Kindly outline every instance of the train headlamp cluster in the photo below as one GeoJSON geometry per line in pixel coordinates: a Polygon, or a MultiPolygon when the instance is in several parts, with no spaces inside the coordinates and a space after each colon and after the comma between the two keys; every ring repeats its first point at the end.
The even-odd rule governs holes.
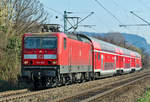
{"type": "Polygon", "coordinates": [[[55,61],[48,61],[48,64],[53,64],[54,65],[58,63],[55,61]]]}
{"type": "MultiPolygon", "coordinates": [[[[33,61],[24,61],[24,65],[32,65],[33,63],[33,61]]],[[[57,63],[57,61],[49,61],[47,62],[49,65],[53,64],[51,65],[56,65],[57,63]]]]}

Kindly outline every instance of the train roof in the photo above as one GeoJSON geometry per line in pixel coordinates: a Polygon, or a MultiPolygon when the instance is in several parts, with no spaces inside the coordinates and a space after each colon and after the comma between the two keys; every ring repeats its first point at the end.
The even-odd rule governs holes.
{"type": "Polygon", "coordinates": [[[61,34],[66,35],[64,33],[58,32],[41,32],[39,33],[25,33],[24,36],[48,36],[52,35],[61,34]]]}
{"type": "Polygon", "coordinates": [[[88,36],[87,36],[92,42],[95,49],[98,48],[99,48],[103,51],[105,51],[115,53],[123,54],[129,56],[133,56],[140,57],[140,54],[136,52],[122,47],[109,43],[95,38],[88,36]],[[97,44],[98,42],[99,46],[97,45],[96,44],[95,46],[95,42],[97,44]],[[119,52],[118,50],[119,48],[119,52]]]}
{"type": "MultiPolygon", "coordinates": [[[[114,52],[115,54],[116,50],[115,51],[116,46],[112,44],[98,39],[91,37],[89,37],[93,43],[96,42],[98,43],[101,50],[103,51],[114,52]]],[[[95,45],[93,46],[96,48],[97,48],[95,45]]]]}

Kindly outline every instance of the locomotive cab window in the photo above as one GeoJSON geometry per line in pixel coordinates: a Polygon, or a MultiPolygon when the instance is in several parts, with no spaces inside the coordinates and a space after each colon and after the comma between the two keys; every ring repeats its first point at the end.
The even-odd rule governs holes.
{"type": "Polygon", "coordinates": [[[42,44],[42,49],[55,49],[57,45],[57,41],[56,38],[52,37],[50,38],[44,38],[42,39],[42,43],[41,46],[42,44]]]}
{"type": "Polygon", "coordinates": [[[66,38],[64,38],[64,49],[66,49],[66,38]]]}
{"type": "Polygon", "coordinates": [[[26,46],[23,46],[27,49],[56,49],[57,47],[57,38],[55,37],[26,37],[24,40],[24,45],[26,46]]]}

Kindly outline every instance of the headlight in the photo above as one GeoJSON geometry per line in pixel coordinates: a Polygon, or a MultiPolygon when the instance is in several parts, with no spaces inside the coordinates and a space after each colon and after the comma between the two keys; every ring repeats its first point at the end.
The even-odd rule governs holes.
{"type": "Polygon", "coordinates": [[[28,61],[24,61],[24,63],[25,65],[29,63],[28,61]]]}
{"type": "Polygon", "coordinates": [[[57,64],[57,62],[55,61],[51,62],[54,64],[57,64]]]}

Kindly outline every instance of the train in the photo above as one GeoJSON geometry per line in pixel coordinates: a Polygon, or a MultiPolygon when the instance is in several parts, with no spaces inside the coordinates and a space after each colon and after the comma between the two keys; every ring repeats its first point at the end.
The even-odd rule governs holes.
{"type": "Polygon", "coordinates": [[[23,35],[22,40],[22,52],[21,79],[29,85],[32,84],[34,88],[36,88],[43,87],[41,88],[59,86],[78,82],[82,82],[92,80],[103,77],[104,76],[109,76],[120,75],[126,73],[131,73],[137,71],[141,71],[142,67],[141,55],[138,53],[112,44],[92,37],[82,34],[66,34],[62,32],[47,32],[43,33],[27,33],[23,35]]]}

